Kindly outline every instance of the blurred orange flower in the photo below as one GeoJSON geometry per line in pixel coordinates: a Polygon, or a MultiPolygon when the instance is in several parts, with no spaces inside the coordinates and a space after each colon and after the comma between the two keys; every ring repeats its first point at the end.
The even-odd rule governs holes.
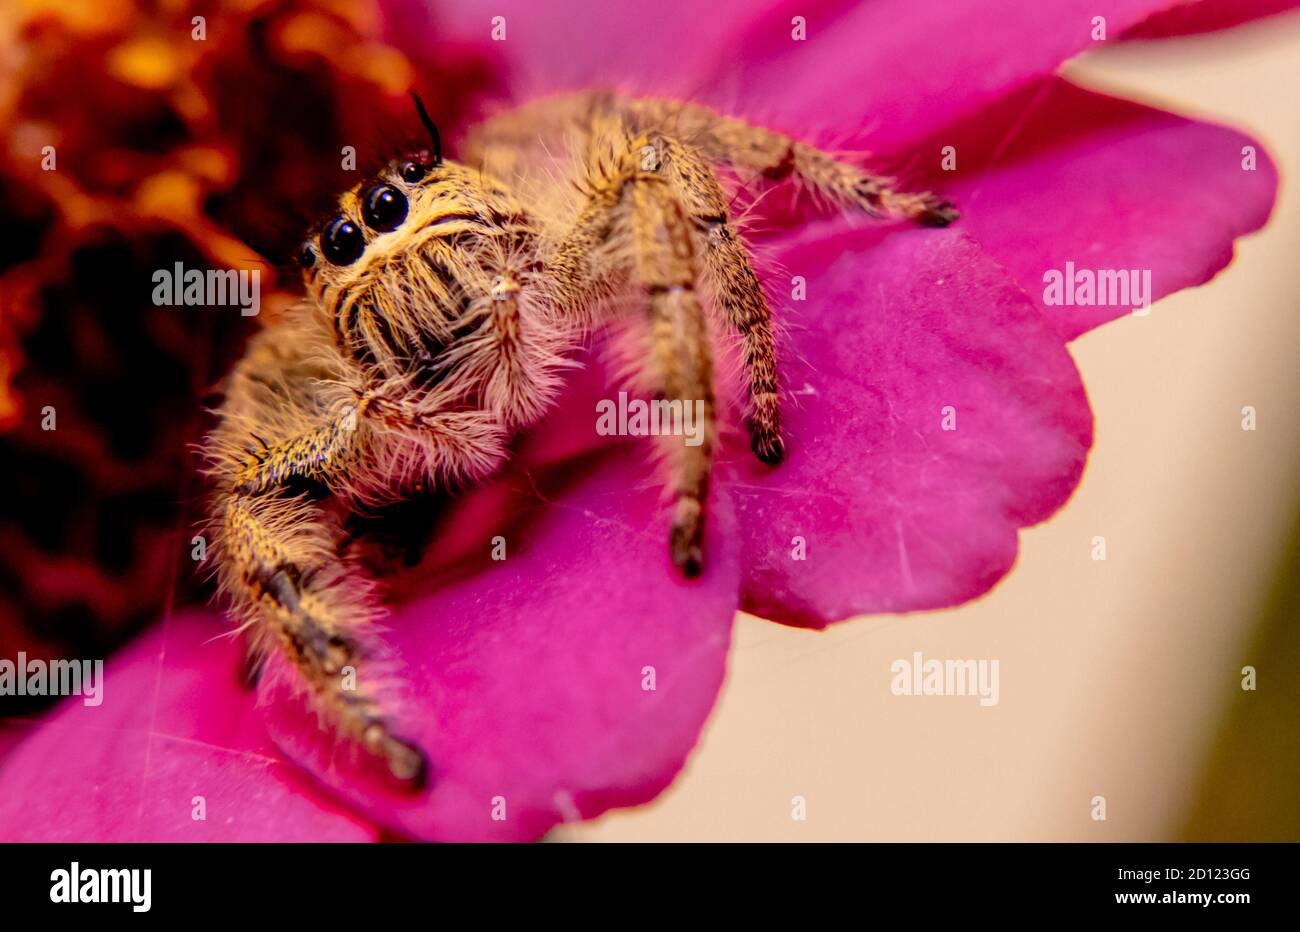
{"type": "Polygon", "coordinates": [[[39,641],[49,654],[111,648],[156,612],[185,539],[183,505],[194,494],[186,448],[201,433],[201,399],[240,349],[251,322],[238,315],[190,316],[151,304],[151,272],[182,260],[189,267],[262,268],[262,312],[273,314],[294,296],[296,275],[276,275],[276,265],[291,257],[311,212],[350,184],[340,154],[351,145],[362,169],[368,154],[389,148],[393,128],[411,124],[407,90],[417,85],[443,119],[454,125],[466,100],[486,83],[489,70],[472,54],[426,62],[396,49],[374,0],[158,0],[22,0],[0,8],[0,199],[9,244],[0,259],[0,460],[10,494],[56,505],[0,523],[0,544],[12,567],[0,575],[0,644],[6,651],[39,641]],[[57,411],[57,433],[40,429],[46,409],[57,411]]]}

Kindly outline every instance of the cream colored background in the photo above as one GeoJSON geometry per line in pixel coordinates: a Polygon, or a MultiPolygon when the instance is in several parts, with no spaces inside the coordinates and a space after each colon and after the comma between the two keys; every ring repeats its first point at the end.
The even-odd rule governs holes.
{"type": "Polygon", "coordinates": [[[1022,533],[1018,567],[988,597],[958,609],[905,617],[862,618],[820,633],[788,629],[746,616],[739,618],[725,689],[700,745],[677,782],[654,804],[556,832],[565,840],[1018,840],[1157,840],[1175,838],[1200,785],[1210,747],[1244,663],[1254,663],[1268,676],[1267,658],[1249,656],[1249,633],[1299,500],[1300,307],[1300,213],[1292,180],[1300,176],[1300,19],[1289,16],[1219,35],[1107,48],[1071,64],[1066,73],[1083,84],[1248,129],[1267,145],[1284,175],[1279,203],[1267,229],[1239,243],[1235,262],[1210,284],[1160,301],[1147,318],[1127,318],[1093,332],[1072,345],[1097,417],[1096,443],[1081,486],[1067,506],[1045,524],[1022,533]],[[917,650],[938,658],[998,658],[1001,662],[1001,704],[982,710],[973,698],[896,698],[889,693],[889,664],[917,650]],[[1258,431],[1242,432],[1240,408],[1257,407],[1258,431]],[[1090,819],[1092,796],[1107,796],[1108,821],[1090,819]],[[1108,560],[1091,560],[1092,536],[1106,536],[1108,560]],[[807,821],[791,820],[791,797],[807,798],[807,821]]]}

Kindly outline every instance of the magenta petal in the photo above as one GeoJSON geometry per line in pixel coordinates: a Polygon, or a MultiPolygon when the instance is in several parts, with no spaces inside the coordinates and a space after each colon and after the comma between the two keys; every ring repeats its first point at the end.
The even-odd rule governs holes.
{"type": "MultiPolygon", "coordinates": [[[[780,0],[714,0],[705,16],[692,0],[664,0],[630,9],[600,0],[554,0],[542,4],[526,0],[467,0],[438,7],[431,35],[395,34],[395,43],[451,40],[479,45],[499,56],[496,68],[504,73],[516,100],[577,88],[617,87],[678,96],[693,96],[715,66],[718,48],[736,49],[737,35],[755,19],[767,17],[763,7],[782,7],[780,0]]],[[[389,15],[406,22],[413,21],[409,0],[386,0],[389,15]]]]}
{"type": "Polygon", "coordinates": [[[1059,336],[999,266],[955,228],[942,231],[849,229],[839,221],[833,234],[808,237],[778,256],[789,274],[806,277],[807,301],[785,302],[788,334],[783,354],[789,452],[787,462],[770,473],[752,465],[736,492],[746,568],[744,608],[782,622],[815,627],[862,613],[907,611],[956,605],[982,594],[1010,569],[1017,551],[1017,528],[1045,519],[1066,500],[1080,476],[1091,440],[1092,418],[1077,370],[1059,336]]]}
{"type": "Polygon", "coordinates": [[[1208,32],[1225,29],[1253,20],[1260,19],[1300,7],[1300,0],[1199,0],[1193,3],[1182,3],[1156,14],[1126,32],[1124,39],[1151,39],[1208,32]]]}
{"type": "MultiPolygon", "coordinates": [[[[272,704],[271,728],[282,748],[377,821],[412,836],[434,840],[530,840],[562,820],[592,817],[610,808],[649,801],[670,782],[693,747],[721,685],[738,589],[735,530],[723,495],[712,496],[705,574],[687,582],[671,567],[667,554],[668,517],[648,440],[593,455],[546,476],[516,465],[498,480],[463,494],[433,548],[464,551],[468,538],[478,558],[419,581],[423,592],[387,619],[385,639],[400,660],[396,732],[429,751],[433,784],[421,794],[405,797],[358,775],[355,750],[327,747],[310,716],[274,681],[265,691],[272,704]],[[502,512],[500,497],[514,494],[504,528],[457,517],[502,512]],[[496,532],[507,538],[507,559],[497,562],[486,558],[496,532]]],[[[566,418],[585,417],[568,405],[566,418]]]]}
{"type": "Polygon", "coordinates": [[[982,108],[1039,77],[1053,73],[1062,62],[1099,43],[1092,38],[1095,17],[1104,17],[1107,38],[1114,38],[1155,11],[1168,7],[1171,0],[994,0],[978,3],[906,0],[878,0],[872,3],[844,2],[812,10],[797,1],[753,25],[741,41],[742,57],[720,56],[704,87],[723,88],[706,101],[822,144],[861,147],[906,161],[921,158],[938,161],[938,153],[916,153],[916,143],[941,127],[978,113],[982,108]],[[790,16],[802,14],[808,20],[808,41],[790,41],[790,16]]]}
{"type": "MultiPolygon", "coordinates": [[[[882,154],[905,153],[913,143],[1056,68],[1065,60],[1093,45],[1094,17],[1105,17],[1109,39],[1171,4],[1172,0],[999,0],[976,3],[906,0],[818,2],[712,3],[705,12],[697,3],[675,0],[638,6],[634,13],[600,0],[542,2],[458,2],[439,12],[437,38],[485,43],[498,53],[513,96],[519,99],[580,87],[613,87],[634,93],[696,100],[816,142],[862,144],[882,154]],[[494,16],[505,17],[505,41],[489,42],[494,16]],[[795,40],[796,16],[806,23],[805,40],[795,40]]],[[[402,6],[389,0],[394,14],[402,6]]]]}
{"type": "Polygon", "coordinates": [[[238,649],[228,635],[228,624],[210,615],[192,613],[173,617],[105,664],[102,705],[87,707],[79,696],[66,699],[0,762],[0,841],[368,841],[376,838],[376,830],[323,796],[297,768],[282,760],[254,709],[252,693],[238,682],[238,649]],[[197,797],[203,797],[204,820],[195,819],[197,797]]]}
{"type": "Polygon", "coordinates": [[[1267,220],[1275,198],[1278,172],[1262,146],[1242,133],[1087,91],[1059,79],[1049,79],[1030,91],[1010,99],[942,138],[957,151],[957,172],[929,178],[961,207],[961,227],[1011,272],[1068,339],[1130,311],[1135,302],[1085,306],[1046,303],[1057,298],[1045,292],[1045,279],[1054,269],[1064,275],[1069,261],[1077,270],[1150,270],[1151,300],[1206,281],[1231,260],[1235,238],[1258,228],[1267,220]],[[1255,170],[1243,170],[1246,146],[1254,152],[1255,170]]]}

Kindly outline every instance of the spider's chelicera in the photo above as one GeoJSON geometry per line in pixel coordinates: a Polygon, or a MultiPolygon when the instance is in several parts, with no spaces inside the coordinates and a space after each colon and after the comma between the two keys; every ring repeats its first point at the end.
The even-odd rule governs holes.
{"type": "Polygon", "coordinates": [[[844,209],[944,226],[957,216],[951,206],[926,193],[912,193],[796,140],[692,104],[589,93],[541,101],[492,119],[478,130],[462,163],[443,159],[438,134],[417,102],[432,148],[400,159],[341,197],[336,214],[299,251],[307,297],[255,337],[228,380],[218,425],[205,443],[215,488],[211,513],[220,583],[234,614],[245,622],[256,657],[279,650],[322,719],[381,759],[396,778],[418,786],[428,773],[424,753],[393,732],[385,702],[367,672],[377,655],[369,625],[381,613],[373,582],[340,555],[343,530],[322,499],[351,507],[400,498],[418,487],[464,483],[489,475],[502,463],[510,435],[539,420],[555,396],[569,353],[615,314],[639,316],[645,324],[644,380],[656,396],[704,407],[703,443],[664,442],[673,514],[667,534],[672,562],[688,577],[701,572],[704,507],[717,434],[712,345],[705,307],[739,336],[747,391],[746,422],[754,455],[774,467],[783,458],[776,354],[769,309],[714,169],[719,165],[768,180],[790,177],[844,209]],[[561,172],[557,139],[570,149],[572,171],[561,172]]]}

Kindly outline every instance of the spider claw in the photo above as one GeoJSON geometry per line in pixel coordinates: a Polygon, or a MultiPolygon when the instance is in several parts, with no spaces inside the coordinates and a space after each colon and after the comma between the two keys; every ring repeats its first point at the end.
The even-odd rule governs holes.
{"type": "Polygon", "coordinates": [[[702,572],[702,552],[699,541],[699,525],[677,523],[673,525],[670,540],[670,551],[673,564],[688,578],[697,578],[702,572]]]}
{"type": "Polygon", "coordinates": [[[395,738],[388,738],[386,753],[390,773],[414,792],[421,790],[428,784],[429,768],[426,756],[419,748],[395,738]]]}
{"type": "Polygon", "coordinates": [[[941,228],[949,225],[959,218],[960,214],[952,203],[948,201],[936,201],[927,204],[925,208],[917,217],[917,222],[924,226],[941,228]]]}
{"type": "Polygon", "coordinates": [[[775,434],[751,430],[751,448],[756,458],[765,464],[774,467],[779,465],[783,462],[785,450],[783,441],[779,434],[775,434]]]}
{"type": "Polygon", "coordinates": [[[364,740],[367,747],[386,761],[390,775],[410,791],[417,792],[428,784],[429,766],[425,753],[415,745],[393,736],[383,724],[376,722],[367,729],[364,740]]]}

